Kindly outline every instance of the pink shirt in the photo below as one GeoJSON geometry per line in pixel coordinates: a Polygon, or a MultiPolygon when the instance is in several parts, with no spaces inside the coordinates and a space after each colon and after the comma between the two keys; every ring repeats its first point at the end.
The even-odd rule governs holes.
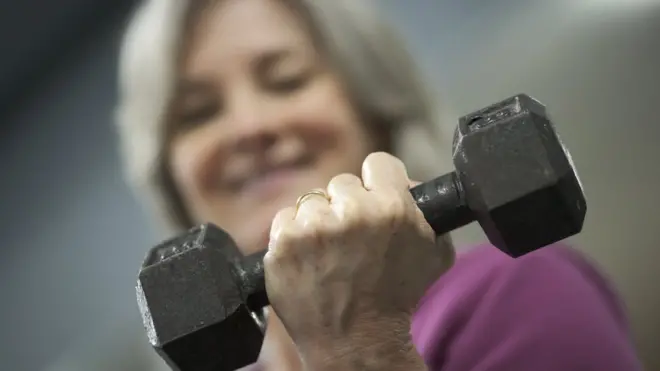
{"type": "Polygon", "coordinates": [[[643,369],[631,341],[622,305],[606,280],[577,252],[565,246],[550,246],[517,259],[512,259],[491,246],[485,245],[476,248],[460,256],[455,266],[435,283],[421,302],[413,322],[412,333],[417,348],[431,370],[454,371],[634,371],[643,369]]]}
{"type": "MultiPolygon", "coordinates": [[[[414,343],[431,371],[639,371],[643,370],[631,341],[622,305],[606,280],[576,251],[562,245],[550,246],[514,260],[490,245],[482,245],[459,256],[455,265],[433,285],[420,303],[412,325],[414,343]]],[[[242,369],[254,371],[259,370],[257,364],[242,369]]]]}

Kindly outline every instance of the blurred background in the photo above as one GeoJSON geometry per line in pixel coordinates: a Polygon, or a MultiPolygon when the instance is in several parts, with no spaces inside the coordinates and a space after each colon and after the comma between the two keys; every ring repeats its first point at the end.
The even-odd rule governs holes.
{"type": "MultiPolygon", "coordinates": [[[[125,0],[25,0],[0,4],[0,121],[3,125],[0,142],[0,230],[3,242],[0,251],[0,369],[10,371],[39,370],[68,348],[122,324],[141,326],[133,292],[136,273],[147,249],[162,238],[153,231],[145,213],[122,182],[112,123],[119,38],[135,1],[125,0]]],[[[656,352],[660,341],[660,251],[658,213],[660,205],[660,114],[660,0],[454,0],[380,0],[384,10],[399,25],[446,109],[444,127],[449,138],[458,116],[519,92],[527,92],[546,104],[578,167],[588,198],[589,211],[584,232],[573,240],[574,245],[595,259],[612,278],[629,306],[635,338],[648,370],[660,370],[660,356],[656,352]]],[[[462,246],[484,239],[473,225],[455,234],[462,246]]]]}

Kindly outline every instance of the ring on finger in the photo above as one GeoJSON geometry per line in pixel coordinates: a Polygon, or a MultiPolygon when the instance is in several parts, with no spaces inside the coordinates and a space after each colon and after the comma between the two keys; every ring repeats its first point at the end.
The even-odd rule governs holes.
{"type": "Polygon", "coordinates": [[[295,208],[296,212],[297,213],[300,207],[304,201],[308,198],[312,196],[321,196],[329,202],[330,198],[328,194],[322,189],[314,189],[312,190],[307,192],[302,195],[297,199],[295,208]]]}

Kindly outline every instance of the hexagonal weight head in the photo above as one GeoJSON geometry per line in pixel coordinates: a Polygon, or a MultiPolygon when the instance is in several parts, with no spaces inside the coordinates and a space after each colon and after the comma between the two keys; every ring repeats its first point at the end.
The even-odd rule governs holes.
{"type": "Polygon", "coordinates": [[[150,343],[173,370],[190,371],[233,370],[255,362],[260,351],[263,340],[263,334],[244,302],[240,279],[237,275],[237,249],[234,242],[228,234],[210,223],[192,229],[184,234],[164,242],[150,250],[140,271],[136,289],[139,307],[150,343]]]}
{"type": "Polygon", "coordinates": [[[581,230],[586,212],[586,203],[581,185],[572,163],[571,157],[556,133],[543,105],[529,96],[520,94],[461,118],[454,137],[453,160],[470,208],[493,245],[513,256],[520,256],[530,251],[575,234],[581,230]]]}

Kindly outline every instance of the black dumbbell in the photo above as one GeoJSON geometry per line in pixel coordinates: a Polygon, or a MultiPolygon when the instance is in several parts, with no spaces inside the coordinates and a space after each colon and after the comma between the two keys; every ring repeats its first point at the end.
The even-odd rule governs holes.
{"type": "MultiPolygon", "coordinates": [[[[453,157],[456,171],[415,187],[410,191],[426,218],[438,236],[477,220],[494,246],[513,257],[517,257],[581,232],[586,210],[586,203],[582,188],[569,155],[548,119],[543,105],[526,95],[518,95],[461,118],[454,138],[453,157]]],[[[174,371],[216,371],[233,370],[255,362],[261,349],[263,338],[258,315],[268,303],[264,282],[263,259],[265,252],[243,257],[228,234],[211,224],[205,224],[154,247],[147,256],[139,274],[136,294],[150,343],[174,371]]]]}

